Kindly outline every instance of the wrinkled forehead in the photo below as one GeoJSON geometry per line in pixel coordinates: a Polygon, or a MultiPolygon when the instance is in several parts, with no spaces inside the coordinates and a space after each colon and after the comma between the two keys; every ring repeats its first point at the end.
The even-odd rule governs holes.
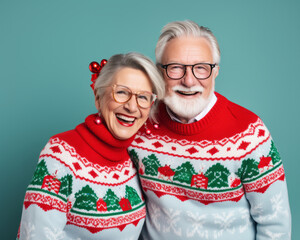
{"type": "Polygon", "coordinates": [[[173,38],[168,41],[166,45],[162,56],[162,60],[163,64],[175,63],[192,64],[203,62],[204,63],[213,63],[213,55],[212,48],[209,41],[205,37],[184,36],[173,38]]]}

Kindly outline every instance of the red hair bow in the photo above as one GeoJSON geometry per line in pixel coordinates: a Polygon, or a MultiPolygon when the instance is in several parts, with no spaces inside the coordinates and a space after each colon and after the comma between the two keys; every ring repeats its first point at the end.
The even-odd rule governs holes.
{"type": "Polygon", "coordinates": [[[91,78],[92,84],[90,85],[93,90],[94,90],[95,82],[98,77],[100,73],[100,72],[104,66],[107,62],[107,60],[106,59],[102,59],[100,65],[99,63],[94,61],[90,63],[89,68],[92,73],[93,73],[91,78]]]}

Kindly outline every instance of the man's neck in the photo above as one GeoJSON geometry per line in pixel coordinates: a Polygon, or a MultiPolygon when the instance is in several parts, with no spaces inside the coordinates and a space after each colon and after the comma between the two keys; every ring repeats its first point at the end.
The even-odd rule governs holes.
{"type": "Polygon", "coordinates": [[[194,117],[190,119],[185,118],[181,117],[176,114],[167,106],[166,105],[167,112],[173,121],[175,121],[185,124],[190,123],[190,120],[191,122],[194,118],[194,117]]]}

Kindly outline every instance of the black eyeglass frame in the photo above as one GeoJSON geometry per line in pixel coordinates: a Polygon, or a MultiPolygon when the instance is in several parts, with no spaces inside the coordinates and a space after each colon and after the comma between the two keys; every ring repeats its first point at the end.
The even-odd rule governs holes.
{"type": "Polygon", "coordinates": [[[204,63],[197,63],[192,65],[188,65],[177,63],[172,63],[164,65],[160,63],[158,63],[158,66],[163,67],[161,68],[165,69],[166,74],[170,79],[174,80],[178,80],[184,77],[186,73],[186,68],[187,66],[191,66],[192,68],[192,72],[195,78],[199,80],[203,80],[207,79],[211,76],[213,68],[214,68],[218,65],[215,63],[216,64],[204,63]],[[205,78],[197,78],[195,75],[194,71],[194,67],[200,64],[204,65],[208,65],[212,68],[211,69],[209,76],[205,78]],[[184,66],[184,74],[179,78],[173,78],[168,75],[168,71],[167,70],[168,66],[170,66],[171,65],[177,65],[184,66]]]}

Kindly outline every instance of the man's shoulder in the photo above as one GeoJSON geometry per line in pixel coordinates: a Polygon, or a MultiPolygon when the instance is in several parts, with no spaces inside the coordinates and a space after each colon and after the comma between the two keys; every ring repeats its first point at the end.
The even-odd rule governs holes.
{"type": "Polygon", "coordinates": [[[225,97],[218,93],[216,93],[217,98],[221,100],[222,98],[222,102],[226,103],[225,106],[226,106],[226,110],[228,110],[231,115],[238,120],[243,120],[247,121],[256,120],[259,118],[255,113],[248,109],[236,103],[229,100],[225,97]]]}
{"type": "Polygon", "coordinates": [[[214,123],[211,131],[215,132],[219,139],[220,138],[234,136],[237,134],[247,131],[257,124],[263,124],[260,118],[256,114],[244,107],[229,100],[220,94],[216,94],[218,99],[216,107],[220,109],[218,114],[215,115],[214,123]]]}

